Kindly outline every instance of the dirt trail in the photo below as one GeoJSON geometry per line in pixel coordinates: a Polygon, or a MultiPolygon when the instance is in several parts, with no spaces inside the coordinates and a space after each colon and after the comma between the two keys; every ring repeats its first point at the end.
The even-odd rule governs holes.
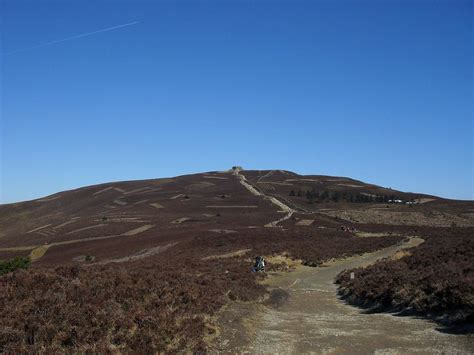
{"type": "Polygon", "coordinates": [[[281,212],[286,213],[285,216],[277,220],[268,223],[264,227],[277,227],[278,223],[282,222],[290,218],[296,211],[281,201],[276,198],[272,196],[267,195],[254,187],[251,183],[249,183],[244,175],[240,173],[240,169],[234,169],[233,174],[238,178],[240,183],[248,190],[254,195],[257,196],[262,197],[268,200],[275,205],[280,208],[281,212]]]}
{"type": "Polygon", "coordinates": [[[419,238],[412,238],[408,243],[391,247],[372,253],[333,262],[317,268],[300,267],[295,272],[274,274],[267,279],[268,286],[285,294],[280,290],[285,290],[289,295],[287,301],[275,302],[282,305],[273,307],[246,303],[237,303],[222,311],[218,324],[220,328],[220,335],[211,347],[214,351],[222,353],[259,354],[423,354],[447,353],[452,354],[465,354],[474,352],[474,336],[446,334],[436,330],[437,325],[427,320],[410,317],[404,317],[387,314],[366,314],[361,310],[346,304],[337,297],[337,290],[334,281],[337,274],[345,269],[369,265],[379,259],[392,256],[399,250],[420,244],[423,240],[419,238]]]}

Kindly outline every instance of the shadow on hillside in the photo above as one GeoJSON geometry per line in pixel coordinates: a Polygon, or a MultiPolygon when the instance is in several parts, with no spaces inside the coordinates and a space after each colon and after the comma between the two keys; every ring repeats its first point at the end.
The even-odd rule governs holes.
{"type": "Polygon", "coordinates": [[[346,304],[360,309],[363,314],[378,314],[382,313],[389,314],[396,317],[409,317],[422,320],[428,320],[436,325],[435,330],[445,334],[461,335],[474,334],[474,316],[469,316],[462,321],[458,321],[449,314],[427,314],[417,311],[412,308],[388,307],[378,303],[371,303],[360,300],[355,300],[351,299],[350,295],[344,295],[338,290],[337,298],[346,304]]]}

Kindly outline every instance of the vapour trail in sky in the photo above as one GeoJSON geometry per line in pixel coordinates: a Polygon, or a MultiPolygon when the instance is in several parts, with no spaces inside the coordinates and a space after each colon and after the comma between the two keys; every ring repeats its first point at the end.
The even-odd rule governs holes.
{"type": "Polygon", "coordinates": [[[60,43],[85,37],[100,33],[106,32],[129,26],[135,25],[139,23],[139,21],[135,21],[107,28],[106,28],[91,32],[76,35],[72,36],[62,39],[48,42],[30,47],[19,49],[9,52],[3,54],[3,56],[6,56],[18,53],[32,50],[52,45],[60,43]]]}
{"type": "Polygon", "coordinates": [[[173,176],[225,169],[238,164],[248,169],[284,169],[307,175],[345,176],[398,190],[462,199],[474,199],[474,167],[472,51],[473,35],[472,26],[473,0],[382,1],[255,1],[251,0],[229,1],[35,1],[1,0],[2,54],[55,40],[78,39],[12,55],[1,57],[0,204],[29,200],[62,191],[102,183],[173,176]]]}

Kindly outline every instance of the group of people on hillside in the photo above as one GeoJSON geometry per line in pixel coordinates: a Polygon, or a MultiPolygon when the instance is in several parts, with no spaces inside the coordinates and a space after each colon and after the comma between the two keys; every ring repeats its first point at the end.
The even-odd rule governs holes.
{"type": "Polygon", "coordinates": [[[358,231],[353,227],[347,227],[349,226],[342,225],[341,228],[342,231],[345,232],[349,232],[353,233],[358,231]]]}

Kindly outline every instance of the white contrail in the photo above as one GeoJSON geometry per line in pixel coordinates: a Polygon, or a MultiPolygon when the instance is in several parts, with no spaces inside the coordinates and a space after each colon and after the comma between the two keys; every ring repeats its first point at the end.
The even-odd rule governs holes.
{"type": "Polygon", "coordinates": [[[62,39],[48,42],[34,46],[15,50],[10,52],[4,53],[3,56],[7,56],[21,52],[32,50],[43,47],[56,44],[67,41],[77,39],[84,37],[93,35],[99,33],[110,31],[121,28],[134,25],[140,23],[138,21],[131,22],[95,31],[76,35],[72,36],[62,39]]]}

